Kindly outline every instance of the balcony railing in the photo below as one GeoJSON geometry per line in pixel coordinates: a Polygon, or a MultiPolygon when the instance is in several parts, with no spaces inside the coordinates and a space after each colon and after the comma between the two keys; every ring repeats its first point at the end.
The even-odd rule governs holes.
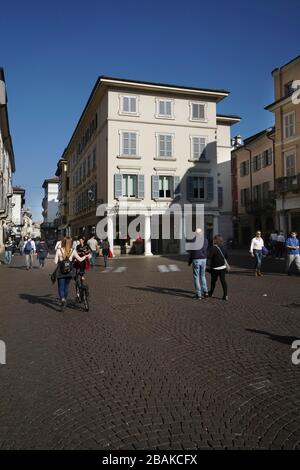
{"type": "Polygon", "coordinates": [[[294,176],[281,177],[276,180],[276,191],[277,193],[296,192],[300,192],[300,174],[298,174],[294,176]]]}
{"type": "Polygon", "coordinates": [[[270,212],[274,210],[275,208],[276,201],[275,200],[275,193],[271,192],[268,198],[252,201],[247,201],[245,204],[245,209],[248,214],[254,214],[262,212],[270,212]]]}

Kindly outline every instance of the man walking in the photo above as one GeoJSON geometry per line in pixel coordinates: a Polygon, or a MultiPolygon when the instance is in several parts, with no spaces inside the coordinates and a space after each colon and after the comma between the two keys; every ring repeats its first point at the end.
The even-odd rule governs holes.
{"type": "Polygon", "coordinates": [[[194,285],[196,293],[194,297],[196,299],[208,298],[208,291],[206,277],[206,268],[208,245],[208,240],[204,236],[203,232],[201,228],[196,228],[196,237],[194,242],[195,246],[195,249],[190,250],[190,255],[188,264],[193,266],[193,273],[194,285]]]}
{"type": "Polygon", "coordinates": [[[25,243],[23,247],[23,254],[25,254],[26,260],[26,269],[28,270],[32,268],[33,266],[33,259],[34,255],[36,252],[36,246],[34,241],[33,241],[30,236],[27,241],[25,243]]]}
{"type": "Polygon", "coordinates": [[[95,267],[96,255],[99,249],[97,239],[96,241],[95,235],[92,235],[90,239],[88,240],[87,245],[88,245],[90,249],[91,259],[91,267],[95,267]]]}
{"type": "Polygon", "coordinates": [[[286,239],[287,257],[287,263],[286,270],[288,275],[291,275],[291,268],[293,263],[295,262],[298,272],[300,271],[300,260],[299,241],[297,237],[297,233],[295,232],[291,232],[290,237],[286,239]]]}
{"type": "Polygon", "coordinates": [[[9,237],[5,244],[5,259],[4,257],[5,263],[6,265],[10,265],[12,261],[12,257],[14,248],[14,245],[12,241],[11,237],[9,237]]]}

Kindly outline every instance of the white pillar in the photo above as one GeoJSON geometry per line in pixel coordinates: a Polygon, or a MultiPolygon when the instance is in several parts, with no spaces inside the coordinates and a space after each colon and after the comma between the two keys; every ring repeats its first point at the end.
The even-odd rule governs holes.
{"type": "Polygon", "coordinates": [[[148,214],[146,214],[145,217],[145,226],[144,245],[144,256],[153,256],[153,255],[151,251],[151,216],[148,214]]]}
{"type": "Polygon", "coordinates": [[[213,236],[218,235],[219,233],[219,217],[217,216],[213,216],[213,236]]]}
{"type": "Polygon", "coordinates": [[[180,232],[181,230],[180,247],[180,254],[185,254],[186,252],[186,247],[185,230],[185,223],[184,214],[181,218],[181,225],[180,232]]]}
{"type": "Polygon", "coordinates": [[[108,214],[107,217],[107,235],[110,246],[110,249],[113,255],[114,255],[114,229],[113,220],[113,216],[108,214]]]}

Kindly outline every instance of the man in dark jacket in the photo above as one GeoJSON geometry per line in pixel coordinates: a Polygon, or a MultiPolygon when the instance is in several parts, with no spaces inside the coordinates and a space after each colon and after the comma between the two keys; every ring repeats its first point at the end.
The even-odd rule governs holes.
{"type": "Polygon", "coordinates": [[[198,228],[196,230],[196,235],[194,243],[195,245],[195,249],[190,250],[190,255],[188,264],[193,266],[193,275],[195,290],[196,292],[195,297],[196,299],[207,298],[208,296],[208,291],[206,279],[206,266],[208,246],[208,240],[204,236],[202,229],[198,228]]]}

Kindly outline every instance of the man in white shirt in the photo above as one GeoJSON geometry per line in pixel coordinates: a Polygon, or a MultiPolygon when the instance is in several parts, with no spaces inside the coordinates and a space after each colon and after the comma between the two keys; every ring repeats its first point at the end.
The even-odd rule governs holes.
{"type": "Polygon", "coordinates": [[[250,252],[252,257],[255,257],[256,261],[255,272],[255,276],[259,276],[259,277],[263,276],[261,272],[261,268],[263,256],[263,252],[264,242],[261,236],[261,232],[257,230],[256,235],[253,239],[252,239],[250,248],[250,252]]]}
{"type": "Polygon", "coordinates": [[[92,235],[90,239],[88,240],[87,245],[89,246],[91,254],[91,267],[95,267],[96,255],[99,249],[98,243],[95,237],[95,235],[92,235]]]}
{"type": "Polygon", "coordinates": [[[27,241],[24,244],[22,253],[25,254],[26,260],[26,269],[28,270],[32,268],[33,266],[33,259],[34,255],[36,252],[36,246],[34,241],[33,241],[30,236],[27,241]]]}

